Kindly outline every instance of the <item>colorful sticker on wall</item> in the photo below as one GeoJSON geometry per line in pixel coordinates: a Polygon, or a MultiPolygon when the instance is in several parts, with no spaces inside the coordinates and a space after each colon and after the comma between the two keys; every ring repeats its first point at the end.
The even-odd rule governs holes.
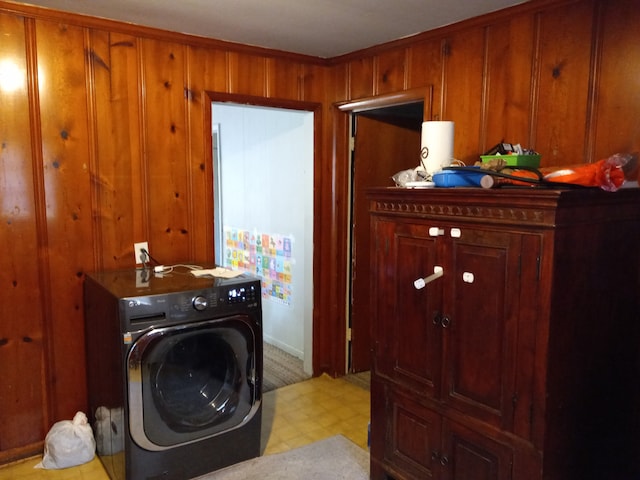
{"type": "Polygon", "coordinates": [[[292,304],[292,287],[293,237],[279,234],[260,233],[229,227],[224,227],[225,243],[224,266],[237,270],[245,271],[260,278],[262,286],[262,297],[288,305],[292,304]]]}

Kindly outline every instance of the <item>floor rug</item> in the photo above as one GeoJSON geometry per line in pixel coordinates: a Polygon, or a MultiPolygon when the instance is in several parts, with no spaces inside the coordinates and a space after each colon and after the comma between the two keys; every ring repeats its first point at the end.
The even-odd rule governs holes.
{"type": "Polygon", "coordinates": [[[286,452],[264,456],[242,462],[227,468],[199,477],[199,480],[350,480],[369,480],[369,454],[361,448],[342,435],[337,435],[286,452]]]}
{"type": "Polygon", "coordinates": [[[300,382],[309,379],[310,375],[306,374],[303,369],[303,361],[271,344],[265,342],[263,345],[263,392],[267,392],[284,386],[300,382]]]}

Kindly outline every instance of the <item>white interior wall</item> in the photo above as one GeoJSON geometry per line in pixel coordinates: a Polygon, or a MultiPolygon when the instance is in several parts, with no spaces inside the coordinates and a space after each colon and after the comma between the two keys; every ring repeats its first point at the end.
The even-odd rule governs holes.
{"type": "Polygon", "coordinates": [[[284,235],[292,239],[291,283],[292,287],[291,303],[287,304],[263,296],[263,319],[265,340],[304,360],[305,372],[312,373],[312,349],[313,271],[313,112],[240,105],[227,103],[213,103],[212,120],[218,128],[220,143],[221,210],[223,226],[252,232],[284,235]]]}

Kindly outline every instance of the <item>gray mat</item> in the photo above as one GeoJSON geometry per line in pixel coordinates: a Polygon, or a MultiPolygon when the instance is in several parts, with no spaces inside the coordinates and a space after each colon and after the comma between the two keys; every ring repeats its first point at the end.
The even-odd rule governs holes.
{"type": "Polygon", "coordinates": [[[288,385],[300,382],[309,379],[310,375],[306,374],[303,369],[303,361],[292,355],[272,345],[265,342],[263,347],[264,349],[263,393],[288,385]]]}
{"type": "Polygon", "coordinates": [[[320,441],[282,453],[263,456],[243,462],[227,468],[199,477],[199,480],[337,480],[369,480],[369,454],[361,448],[342,435],[337,435],[320,441]]]}

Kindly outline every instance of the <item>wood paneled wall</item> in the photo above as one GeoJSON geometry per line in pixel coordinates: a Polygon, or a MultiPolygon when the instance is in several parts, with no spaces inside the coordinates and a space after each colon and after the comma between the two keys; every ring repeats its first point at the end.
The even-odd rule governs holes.
{"type": "MultiPolygon", "coordinates": [[[[204,40],[10,4],[0,3],[0,61],[11,61],[19,75],[15,89],[0,92],[0,136],[2,141],[0,177],[2,218],[0,237],[5,251],[1,258],[0,389],[0,462],[38,451],[51,424],[86,409],[85,355],[82,286],[85,271],[134,267],[133,242],[148,240],[152,255],[166,264],[185,262],[213,262],[213,193],[210,128],[211,99],[215,92],[234,96],[239,101],[256,99],[313,109],[326,103],[326,67],[321,60],[204,40]]],[[[322,124],[317,122],[318,137],[322,139],[322,124]]]]}
{"type": "MultiPolygon", "coordinates": [[[[454,155],[467,164],[473,164],[481,154],[500,141],[519,143],[542,153],[542,166],[570,165],[594,162],[618,152],[640,152],[640,29],[636,28],[640,21],[640,2],[636,0],[533,0],[514,7],[408,38],[331,60],[335,80],[336,98],[341,105],[371,103],[383,97],[382,103],[388,103],[388,99],[429,86],[433,87],[431,119],[455,121],[454,155]]],[[[346,188],[349,176],[349,162],[346,113],[336,113],[334,126],[335,192],[337,204],[349,203],[346,188]]],[[[348,231],[347,218],[340,209],[336,217],[337,238],[346,238],[348,231]]],[[[336,257],[338,266],[348,262],[347,251],[339,249],[336,257]]],[[[344,282],[337,284],[337,292],[347,291],[344,282]]],[[[343,306],[346,301],[343,295],[336,303],[343,306]]]]}
{"type": "Polygon", "coordinates": [[[0,258],[0,451],[0,463],[39,451],[50,424],[86,408],[82,284],[85,271],[133,267],[133,242],[148,240],[153,256],[168,264],[181,261],[208,262],[213,260],[213,204],[210,138],[210,100],[219,94],[240,101],[312,109],[316,112],[314,254],[314,372],[343,373],[348,219],[348,115],[335,107],[343,102],[396,94],[433,84],[433,117],[456,121],[455,156],[468,162],[499,140],[519,142],[541,151],[544,165],[589,162],[615,152],[640,150],[640,11],[637,0],[540,0],[383,46],[329,60],[325,60],[202,39],[0,1],[0,61],[10,60],[21,75],[13,90],[0,90],[0,240],[5,252],[0,258]]]}
{"type": "Polygon", "coordinates": [[[530,2],[498,12],[333,60],[340,72],[338,81],[345,99],[376,96],[429,85],[434,85],[433,119],[455,120],[455,156],[471,165],[479,154],[503,140],[539,150],[544,166],[591,162],[618,152],[636,151],[640,149],[639,91],[640,77],[640,39],[635,26],[640,18],[640,3],[636,0],[550,0],[530,2]]]}

